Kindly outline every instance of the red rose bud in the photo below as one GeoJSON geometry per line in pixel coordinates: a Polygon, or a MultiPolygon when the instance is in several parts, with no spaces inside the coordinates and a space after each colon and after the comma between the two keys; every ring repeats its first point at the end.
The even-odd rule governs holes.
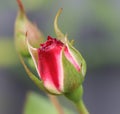
{"type": "Polygon", "coordinates": [[[64,94],[79,90],[79,88],[83,82],[86,71],[86,65],[85,61],[81,55],[72,45],[67,39],[67,36],[64,36],[62,32],[60,30],[57,25],[57,19],[61,12],[61,9],[60,9],[57,14],[55,18],[54,27],[55,27],[55,31],[58,37],[58,39],[53,38],[49,36],[46,42],[41,44],[39,48],[34,48],[29,40],[29,36],[27,36],[27,43],[30,54],[33,60],[37,71],[39,75],[40,79],[43,83],[44,86],[50,93],[55,94],[64,94]]]}
{"type": "Polygon", "coordinates": [[[26,32],[28,37],[29,35],[29,41],[33,47],[39,47],[40,42],[44,41],[43,40],[43,35],[34,24],[29,21],[25,13],[24,8],[21,2],[21,0],[17,0],[18,5],[19,7],[19,11],[18,15],[16,19],[15,28],[15,40],[17,51],[19,52],[24,56],[28,56],[30,55],[28,51],[28,49],[26,43],[26,32]]]}
{"type": "Polygon", "coordinates": [[[42,44],[41,43],[39,48],[33,48],[30,44],[28,40],[27,44],[28,42],[28,48],[35,64],[37,70],[40,78],[43,82],[45,88],[51,93],[55,94],[59,94],[68,93],[78,88],[82,83],[83,82],[86,70],[86,65],[84,60],[78,51],[67,41],[64,43],[59,40],[56,39],[49,36],[46,42],[42,44]]]}

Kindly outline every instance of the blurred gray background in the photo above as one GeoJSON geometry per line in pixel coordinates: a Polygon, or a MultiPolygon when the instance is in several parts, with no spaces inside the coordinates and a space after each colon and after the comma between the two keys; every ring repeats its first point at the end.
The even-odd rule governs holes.
{"type": "MultiPolygon", "coordinates": [[[[91,114],[120,114],[120,0],[49,0],[51,1],[45,0],[24,0],[23,2],[28,16],[30,20],[36,23],[46,36],[50,35],[55,37],[54,29],[53,27],[53,23],[55,15],[59,8],[63,7],[63,12],[59,20],[59,25],[63,32],[68,34],[69,39],[75,39],[75,47],[81,52],[87,63],[87,71],[86,78],[84,84],[84,100],[87,106],[87,107],[91,114]]],[[[35,91],[39,91],[33,83],[27,76],[23,68],[18,59],[18,57],[15,51],[14,42],[14,24],[18,9],[17,5],[16,0],[0,0],[0,114],[22,114],[26,93],[31,90],[35,91]]]]}

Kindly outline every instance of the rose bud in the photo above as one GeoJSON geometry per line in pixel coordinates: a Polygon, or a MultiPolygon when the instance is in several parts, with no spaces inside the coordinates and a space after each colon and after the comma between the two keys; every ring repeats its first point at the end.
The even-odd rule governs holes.
{"type": "Polygon", "coordinates": [[[32,46],[35,47],[39,47],[39,44],[42,40],[43,42],[43,34],[38,29],[35,24],[31,23],[28,19],[25,13],[24,7],[23,6],[21,2],[21,0],[17,0],[17,1],[19,8],[19,12],[16,19],[15,26],[15,42],[17,50],[21,55],[22,53],[22,56],[30,56],[29,51],[28,53],[28,49],[26,43],[26,32],[29,37],[29,40],[32,46]]]}
{"type": "MultiPolygon", "coordinates": [[[[59,40],[50,36],[49,35],[47,41],[39,45],[41,46],[38,48],[33,47],[29,41],[29,38],[27,38],[27,43],[29,51],[33,60],[39,76],[41,78],[39,79],[43,81],[43,84],[47,91],[48,91],[53,94],[62,94],[69,93],[79,88],[83,82],[86,71],[86,65],[85,61],[81,55],[79,51],[77,51],[67,39],[67,36],[64,36],[59,29],[57,25],[57,19],[61,11],[60,9],[56,16],[55,21],[55,31],[57,35],[58,37],[59,35],[59,40]]],[[[29,37],[28,35],[27,37],[29,37]]]]}

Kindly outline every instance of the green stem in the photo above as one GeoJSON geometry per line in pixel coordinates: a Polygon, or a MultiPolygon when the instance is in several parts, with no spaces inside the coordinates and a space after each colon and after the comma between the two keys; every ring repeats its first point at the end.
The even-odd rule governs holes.
{"type": "Polygon", "coordinates": [[[89,114],[89,113],[83,101],[84,100],[80,100],[80,101],[76,103],[77,108],[79,112],[79,114],[89,114]]]}

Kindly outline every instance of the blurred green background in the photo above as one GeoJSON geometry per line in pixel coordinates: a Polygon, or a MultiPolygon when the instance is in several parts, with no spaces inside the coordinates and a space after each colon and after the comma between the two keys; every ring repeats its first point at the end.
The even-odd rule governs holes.
{"type": "MultiPolygon", "coordinates": [[[[42,30],[46,37],[49,35],[55,37],[53,25],[54,18],[59,8],[63,7],[63,12],[59,20],[59,25],[63,32],[68,34],[69,39],[74,39],[75,41],[74,46],[81,52],[87,63],[87,73],[84,85],[84,100],[91,114],[119,114],[120,112],[120,66],[120,5],[120,0],[23,0],[24,5],[28,16],[30,20],[37,24],[40,29],[42,30]]],[[[18,9],[17,5],[16,0],[0,0],[0,114],[22,114],[24,103],[25,98],[28,91],[36,91],[44,96],[27,76],[23,68],[18,59],[18,57],[15,51],[14,42],[14,24],[18,9]]],[[[69,105],[69,103],[62,103],[66,105],[69,105]]]]}

